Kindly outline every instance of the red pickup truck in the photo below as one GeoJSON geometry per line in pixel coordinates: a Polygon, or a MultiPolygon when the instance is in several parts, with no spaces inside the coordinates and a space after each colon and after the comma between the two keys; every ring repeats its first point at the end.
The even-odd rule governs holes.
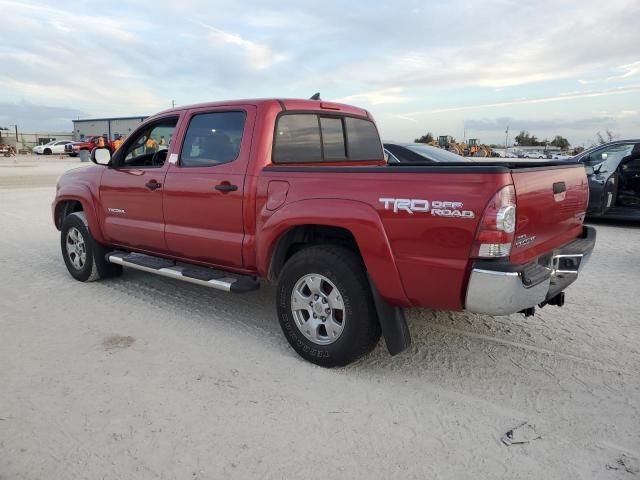
{"type": "MultiPolygon", "coordinates": [[[[90,136],[83,140],[78,142],[68,143],[70,144],[65,145],[65,151],[69,156],[74,157],[78,156],[80,151],[85,150],[90,152],[97,146],[98,140],[101,136],[90,136]]],[[[107,139],[103,137],[105,142],[105,146],[111,148],[111,144],[107,139]]]]}
{"type": "Polygon", "coordinates": [[[272,99],[222,102],[183,107],[160,113],[143,122],[114,154],[108,149],[93,149],[92,159],[96,165],[67,172],[60,178],[52,207],[54,223],[61,232],[61,252],[70,274],[80,282],[121,275],[123,266],[230,292],[245,292],[260,288],[259,279],[277,282],[277,311],[284,334],[297,354],[321,366],[345,365],[372,349],[383,334],[390,354],[405,350],[411,342],[402,308],[411,307],[469,311],[493,315],[532,314],[537,306],[564,304],[564,289],[576,279],[595,245],[595,229],[583,225],[588,198],[588,187],[584,167],[573,163],[490,163],[386,164],[376,125],[367,110],[325,101],[272,99]]]}

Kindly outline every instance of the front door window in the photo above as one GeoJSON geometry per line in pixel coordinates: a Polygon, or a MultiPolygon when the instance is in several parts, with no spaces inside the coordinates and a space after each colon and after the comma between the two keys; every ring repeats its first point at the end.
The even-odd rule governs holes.
{"type": "Polygon", "coordinates": [[[167,156],[168,149],[174,133],[177,122],[177,118],[172,118],[163,120],[157,123],[151,124],[135,135],[133,139],[126,144],[120,167],[125,168],[138,168],[143,167],[158,168],[163,166],[167,156]]]}

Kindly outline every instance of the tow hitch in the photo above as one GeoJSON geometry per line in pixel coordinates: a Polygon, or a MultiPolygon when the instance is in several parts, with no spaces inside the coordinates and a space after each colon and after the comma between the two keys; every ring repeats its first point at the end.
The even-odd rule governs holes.
{"type": "Polygon", "coordinates": [[[529,308],[522,310],[519,313],[523,314],[526,317],[534,316],[535,314],[535,307],[529,307],[529,308]]]}
{"type": "Polygon", "coordinates": [[[565,302],[565,292],[561,292],[556,295],[548,300],[540,304],[539,306],[542,307],[546,305],[552,305],[560,307],[564,306],[565,302]]]}
{"type": "MultiPolygon", "coordinates": [[[[556,295],[547,301],[543,302],[538,305],[541,308],[547,305],[552,305],[560,307],[564,306],[565,302],[565,292],[561,292],[556,295]]],[[[535,316],[535,307],[530,307],[519,312],[526,317],[535,316]]]]}

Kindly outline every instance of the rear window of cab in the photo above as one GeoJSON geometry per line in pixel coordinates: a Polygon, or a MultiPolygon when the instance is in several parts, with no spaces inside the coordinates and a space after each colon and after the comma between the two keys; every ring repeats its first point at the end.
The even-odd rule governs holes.
{"type": "Polygon", "coordinates": [[[345,116],[336,116],[308,113],[291,113],[278,116],[276,127],[273,152],[273,163],[279,164],[288,163],[310,163],[350,161],[368,161],[384,159],[381,141],[375,125],[369,120],[361,118],[345,116]]]}

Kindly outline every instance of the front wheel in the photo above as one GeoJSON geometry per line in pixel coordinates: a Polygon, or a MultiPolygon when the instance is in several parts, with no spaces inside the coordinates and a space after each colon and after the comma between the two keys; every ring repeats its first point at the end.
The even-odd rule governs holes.
{"type": "Polygon", "coordinates": [[[289,343],[300,356],[311,362],[324,367],[330,367],[347,365],[373,349],[380,338],[380,328],[363,262],[355,253],[341,246],[312,246],[297,252],[286,263],[281,273],[278,284],[277,307],[280,325],[289,343]]]}
{"type": "Polygon", "coordinates": [[[61,231],[61,247],[63,259],[70,274],[78,281],[89,282],[104,278],[117,276],[122,273],[122,267],[106,261],[105,257],[107,250],[96,242],[92,237],[86,225],[86,220],[83,212],[75,212],[65,217],[61,231]]]}

